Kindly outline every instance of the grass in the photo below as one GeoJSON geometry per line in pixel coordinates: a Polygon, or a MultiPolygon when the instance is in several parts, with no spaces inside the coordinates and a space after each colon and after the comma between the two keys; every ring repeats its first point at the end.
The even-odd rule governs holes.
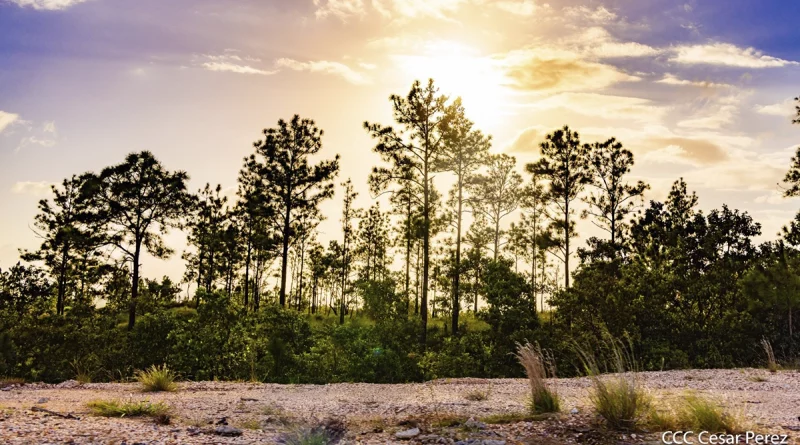
{"type": "Polygon", "coordinates": [[[137,402],[132,401],[122,402],[118,400],[95,400],[86,404],[93,415],[103,417],[152,417],[157,419],[169,416],[171,409],[165,404],[161,402],[156,403],[152,403],[146,400],[137,402]]]}
{"type": "Polygon", "coordinates": [[[761,343],[762,347],[764,350],[767,357],[767,368],[770,372],[774,373],[778,371],[779,369],[771,344],[766,338],[762,338],[761,343]]]}
{"type": "Polygon", "coordinates": [[[177,386],[174,373],[168,369],[168,368],[165,364],[160,367],[154,365],[144,371],[138,371],[136,374],[137,381],[142,384],[143,391],[148,392],[171,392],[177,390],[177,386]]]}
{"type": "Polygon", "coordinates": [[[246,419],[237,423],[237,426],[242,429],[255,430],[260,430],[261,428],[261,423],[256,419],[246,419]]]}
{"type": "Polygon", "coordinates": [[[488,400],[489,396],[489,390],[485,391],[477,389],[468,392],[464,394],[464,398],[469,401],[473,401],[475,402],[488,400]]]}
{"type": "Polygon", "coordinates": [[[685,406],[683,410],[680,414],[680,420],[682,424],[692,428],[697,431],[703,431],[733,433],[741,431],[740,423],[735,417],[724,411],[722,407],[714,401],[694,395],[691,395],[685,398],[685,406]]]}
{"type": "Polygon", "coordinates": [[[317,428],[310,428],[306,427],[284,434],[281,439],[280,443],[287,445],[327,445],[332,442],[324,430],[317,428]]]}
{"type": "Polygon", "coordinates": [[[706,431],[717,433],[738,433],[742,431],[741,423],[737,417],[727,412],[717,403],[712,400],[691,393],[671,403],[660,403],[659,409],[653,408],[646,423],[648,427],[657,431],[670,431],[683,430],[706,431]]]}
{"type": "Polygon", "coordinates": [[[769,380],[765,377],[758,375],[752,375],[747,378],[749,381],[759,383],[764,382],[768,382],[769,380]]]}
{"type": "Polygon", "coordinates": [[[606,342],[611,356],[608,368],[616,371],[617,375],[609,377],[601,377],[597,361],[593,353],[579,347],[577,349],[585,369],[593,384],[590,399],[595,411],[601,416],[610,428],[618,430],[634,430],[651,412],[651,402],[650,398],[641,385],[635,373],[635,362],[622,343],[609,337],[606,342]]]}
{"type": "Polygon", "coordinates": [[[479,420],[487,424],[508,424],[520,422],[538,421],[547,419],[552,417],[553,413],[547,414],[534,414],[522,412],[509,412],[505,413],[494,414],[479,418],[479,420]]]}
{"type": "Polygon", "coordinates": [[[560,411],[560,400],[557,393],[546,381],[547,373],[548,369],[552,370],[549,374],[554,375],[552,363],[543,353],[541,349],[538,345],[534,346],[527,342],[525,345],[517,344],[517,348],[516,357],[525,370],[528,377],[531,393],[531,397],[529,403],[529,411],[534,414],[551,413],[560,411]]]}
{"type": "Polygon", "coordinates": [[[25,383],[25,380],[20,378],[8,377],[4,377],[0,378],[0,388],[3,388],[15,385],[21,385],[25,383]]]}

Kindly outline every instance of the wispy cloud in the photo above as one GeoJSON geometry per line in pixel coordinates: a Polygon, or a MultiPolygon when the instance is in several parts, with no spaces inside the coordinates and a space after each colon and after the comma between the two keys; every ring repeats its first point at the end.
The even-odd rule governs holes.
{"type": "Polygon", "coordinates": [[[341,77],[349,82],[357,85],[369,83],[369,79],[367,77],[344,64],[338,62],[324,61],[315,61],[301,62],[293,59],[285,58],[281,58],[276,61],[276,66],[286,68],[297,71],[303,71],[329,74],[341,77]]]}
{"type": "Polygon", "coordinates": [[[495,7],[512,14],[520,16],[529,17],[539,12],[550,8],[549,4],[540,5],[532,0],[518,0],[516,1],[506,0],[494,2],[495,7]]]}
{"type": "Polygon", "coordinates": [[[240,74],[270,75],[278,73],[276,71],[269,71],[255,68],[248,65],[242,65],[229,62],[206,62],[201,65],[207,70],[229,72],[240,74]]]}
{"type": "Polygon", "coordinates": [[[743,48],[727,43],[714,43],[701,45],[685,45],[674,48],[675,54],[669,61],[684,64],[707,64],[746,68],[760,68],[781,67],[789,65],[798,65],[798,62],[785,60],[764,54],[753,48],[743,48]]]}
{"type": "Polygon", "coordinates": [[[794,116],[796,112],[794,100],[788,98],[787,100],[777,103],[769,105],[756,105],[755,111],[760,114],[776,116],[788,118],[794,116]]]}
{"type": "Polygon", "coordinates": [[[36,10],[63,10],[75,5],[85,2],[89,0],[7,0],[21,7],[30,7],[36,10]]]}
{"type": "Polygon", "coordinates": [[[683,79],[673,74],[666,73],[662,79],[655,82],[658,83],[679,86],[690,86],[704,88],[723,88],[732,87],[729,84],[706,81],[700,81],[683,79]]]}

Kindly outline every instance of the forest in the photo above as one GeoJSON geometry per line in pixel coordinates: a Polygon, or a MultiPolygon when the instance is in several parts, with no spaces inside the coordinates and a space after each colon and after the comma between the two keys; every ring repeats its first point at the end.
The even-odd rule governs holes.
{"type": "MultiPolygon", "coordinates": [[[[519,377],[524,371],[514,355],[518,344],[537,343],[551,354],[562,377],[582,372],[575,346],[600,347],[607,338],[625,339],[642,370],[764,366],[764,344],[770,344],[782,366],[797,366],[800,337],[800,213],[771,241],[756,243],[762,226],[745,212],[725,206],[703,213],[691,185],[677,177],[665,201],[650,200],[648,183],[630,178],[635,155],[611,134],[606,141],[581,141],[579,129],[567,127],[552,130],[540,145],[538,162],[518,166],[515,157],[492,151],[492,139],[470,121],[460,99],[443,96],[432,81],[414,83],[408,93],[389,98],[394,122],[363,122],[383,163],[371,168],[368,186],[374,205],[356,208],[357,186],[339,175],[339,156],[324,149],[324,133],[311,119],[295,116],[263,131],[239,172],[236,197],[225,196],[222,186],[209,184],[195,192],[188,189],[189,173],[167,168],[150,151],[133,152],[116,165],[66,178],[41,202],[31,226],[42,244],[37,250],[21,251],[18,264],[0,269],[0,375],[34,381],[123,381],[151,365],[166,365],[186,380],[243,380],[286,383],[407,382],[446,377],[519,377]],[[181,257],[187,265],[183,277],[142,278],[141,263],[144,253],[159,258],[181,257]],[[324,218],[339,221],[341,231],[325,246],[317,227],[324,218]],[[601,228],[604,234],[578,244],[579,222],[601,228]],[[163,237],[172,230],[186,233],[186,246],[169,246],[163,237]],[[321,202],[341,201],[341,214],[322,215],[321,202]]],[[[782,193],[787,198],[800,196],[800,146],[786,172],[782,193]]],[[[800,97],[796,120],[800,125],[800,97]]]]}

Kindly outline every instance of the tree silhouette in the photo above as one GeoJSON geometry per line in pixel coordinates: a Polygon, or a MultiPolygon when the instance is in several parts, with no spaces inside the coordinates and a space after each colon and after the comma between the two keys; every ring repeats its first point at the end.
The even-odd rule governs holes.
{"type": "Polygon", "coordinates": [[[341,221],[342,225],[343,240],[341,248],[341,291],[339,320],[340,324],[344,324],[344,317],[347,306],[346,302],[346,298],[349,285],[349,274],[351,259],[351,252],[354,233],[353,220],[358,217],[359,210],[354,207],[354,202],[358,194],[354,190],[351,179],[341,184],[344,189],[343,208],[341,221]]]}
{"type": "Polygon", "coordinates": [[[434,167],[440,171],[447,171],[453,173],[456,180],[451,193],[454,204],[456,237],[454,251],[454,265],[452,291],[452,333],[457,335],[458,331],[460,304],[460,290],[462,242],[462,226],[467,187],[472,180],[478,168],[485,163],[491,143],[491,137],[483,135],[465,115],[460,99],[455,99],[456,116],[448,127],[445,139],[445,148],[437,159],[434,167]]]}
{"type": "Polygon", "coordinates": [[[339,154],[333,160],[321,161],[313,166],[309,164],[309,158],[319,152],[322,147],[323,131],[317,128],[313,120],[301,119],[297,114],[288,123],[282,119],[278,121],[278,127],[263,130],[264,139],[254,143],[256,153],[264,158],[261,163],[252,154],[247,163],[253,163],[264,184],[266,196],[274,198],[276,210],[273,225],[281,242],[281,277],[279,295],[279,304],[285,307],[289,248],[295,238],[297,230],[296,225],[302,213],[317,208],[320,203],[333,195],[333,181],[339,171],[339,154]]]}
{"type": "Polygon", "coordinates": [[[186,190],[187,174],[182,171],[170,172],[148,151],[129,154],[123,163],[103,169],[101,174],[88,178],[83,191],[93,200],[93,219],[99,223],[106,235],[106,242],[120,250],[126,260],[131,263],[132,273],[128,328],[133,329],[136,317],[136,307],[139,290],[141,253],[145,249],[156,258],[166,258],[173,252],[163,242],[162,236],[171,228],[179,227],[192,200],[186,190]]]}
{"type": "Polygon", "coordinates": [[[422,321],[420,341],[423,346],[427,343],[428,293],[430,258],[431,224],[433,218],[432,205],[433,184],[432,179],[435,169],[435,163],[445,148],[444,136],[455,113],[454,108],[447,104],[448,97],[439,94],[432,78],[424,88],[419,81],[414,81],[410,93],[405,97],[391,95],[394,119],[404,129],[400,132],[390,127],[365,122],[364,127],[378,142],[374,150],[381,155],[382,159],[400,170],[407,168],[416,173],[407,180],[414,181],[422,193],[422,272],[420,316],[422,321]]]}
{"type": "Polygon", "coordinates": [[[592,215],[595,219],[594,224],[609,233],[612,251],[616,254],[619,249],[626,226],[626,219],[636,207],[638,198],[641,202],[644,192],[650,188],[642,180],[633,185],[626,183],[623,177],[629,173],[634,163],[633,153],[623,147],[621,143],[612,138],[604,142],[588,145],[589,166],[591,178],[591,184],[596,190],[583,200],[589,205],[589,209],[585,210],[583,216],[592,215]]]}
{"type": "Polygon", "coordinates": [[[555,238],[562,253],[561,259],[565,265],[565,289],[569,288],[570,275],[569,262],[571,253],[570,244],[570,239],[576,237],[575,224],[573,219],[574,209],[570,207],[591,180],[587,146],[581,145],[578,133],[571,130],[567,125],[546,136],[546,140],[540,145],[542,158],[537,162],[526,166],[527,170],[541,175],[549,181],[548,198],[559,211],[553,215],[553,223],[554,229],[558,234],[555,238]]]}

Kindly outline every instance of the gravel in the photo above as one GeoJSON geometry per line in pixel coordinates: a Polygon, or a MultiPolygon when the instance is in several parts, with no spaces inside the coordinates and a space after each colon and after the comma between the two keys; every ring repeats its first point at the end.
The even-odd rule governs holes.
{"type": "MultiPolygon", "coordinates": [[[[468,441],[483,443],[506,440],[510,443],[536,436],[536,443],[597,443],[595,423],[588,400],[589,379],[579,378],[553,380],[562,399],[563,416],[543,422],[520,422],[509,425],[488,425],[467,438],[461,430],[446,433],[426,430],[424,420],[450,415],[478,419],[493,414],[524,411],[528,392],[527,381],[522,379],[443,379],[417,384],[366,384],[290,385],[214,382],[183,382],[175,393],[142,393],[137,384],[82,384],[70,381],[55,385],[38,383],[6,388],[0,392],[0,444],[240,444],[277,443],[286,431],[296,430],[299,425],[317,426],[329,419],[341,420],[348,433],[340,443],[393,443],[397,433],[418,428],[421,435],[403,443],[452,443],[468,441]],[[85,403],[97,399],[163,402],[173,407],[169,425],[160,425],[146,418],[105,418],[91,416],[85,403]],[[476,391],[487,392],[487,400],[469,402],[465,396],[476,391]]],[[[797,442],[800,436],[800,372],[786,370],[773,375],[764,369],[648,372],[639,374],[642,383],[660,400],[678,396],[689,390],[714,398],[757,430],[777,434],[788,434],[797,442]]],[[[652,441],[652,437],[618,436],[615,441],[624,443],[652,441]]]]}

